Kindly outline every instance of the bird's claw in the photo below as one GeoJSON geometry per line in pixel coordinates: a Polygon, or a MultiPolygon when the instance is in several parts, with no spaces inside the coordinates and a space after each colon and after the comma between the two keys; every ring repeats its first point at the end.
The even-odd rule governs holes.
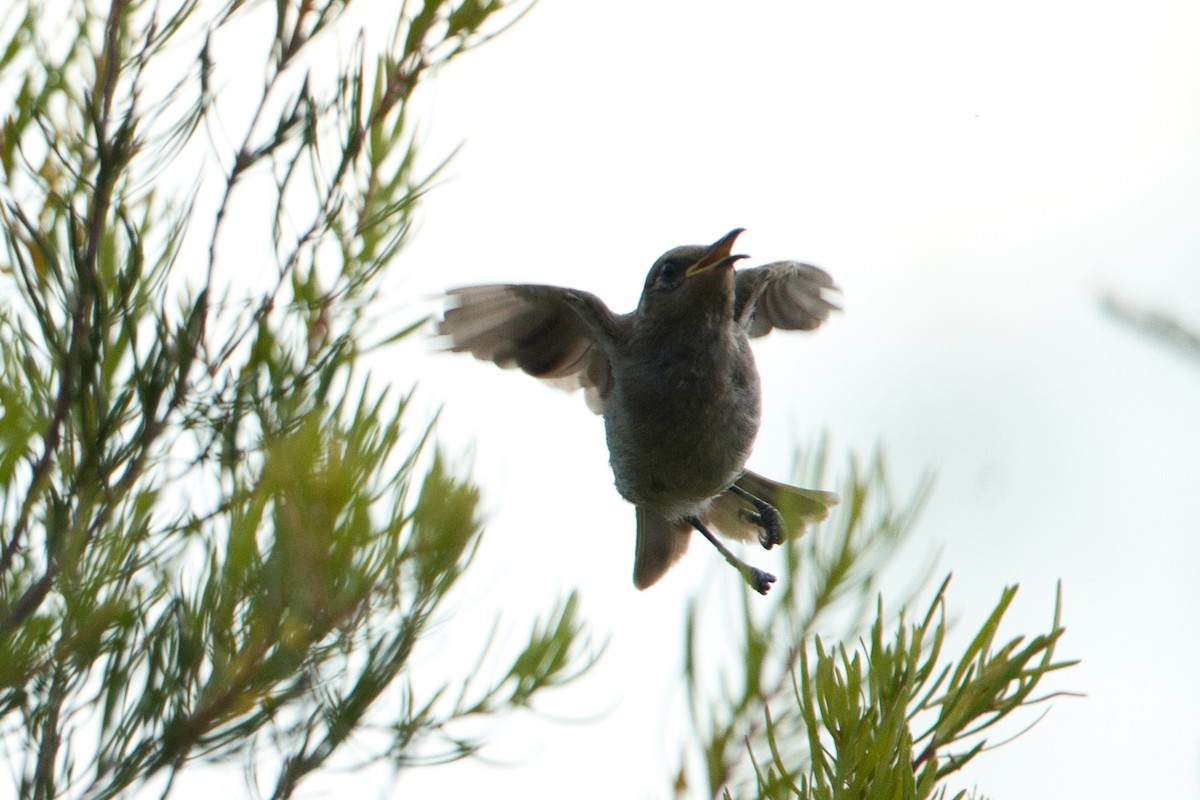
{"type": "Polygon", "coordinates": [[[757,592],[762,595],[766,595],[774,582],[777,580],[774,575],[754,567],[749,567],[745,576],[748,584],[757,592]]]}
{"type": "Polygon", "coordinates": [[[757,513],[750,515],[750,521],[761,529],[759,536],[759,541],[762,547],[768,550],[783,541],[785,528],[782,516],[773,506],[764,504],[762,508],[757,513]]]}
{"type": "Polygon", "coordinates": [[[771,574],[747,564],[735,555],[713,535],[699,518],[694,516],[687,518],[687,522],[698,531],[712,544],[731,566],[738,570],[748,585],[760,594],[766,595],[771,585],[777,580],[775,576],[771,574]]]}
{"type": "Polygon", "coordinates": [[[729,488],[730,492],[739,496],[753,506],[753,511],[747,508],[743,508],[741,513],[743,519],[760,528],[759,541],[763,549],[770,549],[784,540],[786,533],[785,523],[782,515],[774,506],[740,487],[735,483],[729,488]]]}

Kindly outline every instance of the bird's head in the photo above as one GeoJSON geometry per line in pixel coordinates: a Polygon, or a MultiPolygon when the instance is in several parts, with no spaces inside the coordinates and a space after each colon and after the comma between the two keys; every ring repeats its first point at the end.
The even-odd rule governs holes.
{"type": "Polygon", "coordinates": [[[652,266],[646,280],[638,309],[640,314],[651,314],[666,320],[714,313],[731,317],[733,306],[733,268],[736,262],[747,256],[731,253],[734,242],[744,229],[736,228],[710,245],[686,245],[673,248],[658,258],[652,266]]]}

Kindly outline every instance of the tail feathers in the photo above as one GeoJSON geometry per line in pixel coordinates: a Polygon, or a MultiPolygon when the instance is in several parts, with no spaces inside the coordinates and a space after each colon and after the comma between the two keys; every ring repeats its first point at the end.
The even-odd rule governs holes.
{"type": "MultiPolygon", "coordinates": [[[[692,528],[687,522],[674,521],[639,506],[636,510],[637,534],[633,580],[637,589],[643,590],[655,584],[686,552],[692,528]]],[[[736,486],[772,506],[779,512],[786,527],[785,535],[794,538],[802,535],[807,523],[819,521],[827,517],[829,508],[839,502],[838,496],[830,492],[796,487],[772,481],[748,470],[735,482],[736,486]]],[[[715,499],[700,519],[726,538],[748,541],[758,541],[763,527],[752,522],[750,516],[758,512],[751,501],[727,490],[715,499]]]]}
{"type": "MultiPolygon", "coordinates": [[[[787,528],[787,536],[794,538],[803,534],[807,524],[825,519],[830,507],[840,502],[837,494],[826,491],[796,487],[776,482],[747,470],[734,484],[773,507],[780,513],[787,528]]],[[[762,529],[747,517],[756,511],[751,501],[730,492],[725,492],[715,499],[704,519],[724,537],[746,541],[757,540],[762,529]]]]}
{"type": "Polygon", "coordinates": [[[633,581],[637,589],[644,590],[658,581],[676,561],[680,559],[687,549],[691,528],[687,523],[673,522],[662,516],[638,507],[636,511],[637,535],[633,581]]]}
{"type": "Polygon", "coordinates": [[[819,490],[802,488],[776,482],[750,471],[746,471],[734,484],[771,505],[787,517],[790,513],[806,521],[819,521],[827,518],[829,508],[838,503],[840,499],[836,493],[819,490]]]}

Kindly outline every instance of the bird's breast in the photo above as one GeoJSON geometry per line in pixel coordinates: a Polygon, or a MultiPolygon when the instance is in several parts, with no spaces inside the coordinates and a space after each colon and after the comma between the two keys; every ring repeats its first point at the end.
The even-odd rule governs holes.
{"type": "Polygon", "coordinates": [[[604,412],[611,465],[618,491],[631,502],[674,518],[700,513],[712,498],[726,489],[742,473],[758,429],[760,413],[759,379],[747,339],[730,335],[704,346],[673,352],[652,348],[634,348],[633,355],[614,362],[612,391],[605,403],[604,412]]]}

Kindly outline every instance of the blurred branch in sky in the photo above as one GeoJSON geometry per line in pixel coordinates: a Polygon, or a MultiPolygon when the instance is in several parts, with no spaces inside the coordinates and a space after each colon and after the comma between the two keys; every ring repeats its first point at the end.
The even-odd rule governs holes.
{"type": "Polygon", "coordinates": [[[0,121],[0,567],[0,730],[14,798],[114,797],[142,789],[166,797],[189,764],[237,759],[249,765],[254,794],[283,798],[349,748],[357,763],[443,760],[473,754],[480,744],[459,734],[456,721],[530,706],[541,692],[570,680],[589,665],[574,596],[563,600],[497,659],[513,659],[490,678],[468,660],[443,661],[432,676],[412,667],[432,623],[446,624],[445,599],[470,563],[481,536],[477,490],[450,470],[431,444],[429,420],[412,420],[406,393],[377,388],[361,370],[360,356],[410,333],[421,322],[377,311],[381,277],[406,243],[413,209],[435,171],[418,171],[408,101],[428,72],[497,33],[524,8],[469,0],[400,3],[390,19],[342,0],[267,3],[119,0],[101,4],[27,0],[9,5],[0,18],[0,94],[16,99],[0,121]]]}
{"type": "Polygon", "coordinates": [[[1195,365],[1200,366],[1200,330],[1167,313],[1135,304],[1115,292],[1106,292],[1101,297],[1102,308],[1114,317],[1144,334],[1173,347],[1190,357],[1195,365]]]}
{"type": "MultiPolygon", "coordinates": [[[[685,675],[690,694],[694,751],[699,755],[700,770],[686,757],[676,780],[677,795],[735,798],[926,798],[946,796],[944,780],[985,749],[984,733],[1015,711],[1048,699],[1032,695],[1047,673],[1072,665],[1053,656],[1062,633],[1057,602],[1048,633],[996,644],[998,628],[1017,590],[1006,588],[996,608],[957,658],[944,661],[947,577],[914,624],[907,612],[886,615],[879,587],[880,572],[910,532],[930,487],[926,481],[907,505],[899,505],[892,496],[881,456],[864,468],[852,462],[837,515],[787,548],[788,574],[780,597],[767,603],[744,592],[740,615],[727,626],[723,610],[693,600],[689,616],[685,675]],[[717,652],[704,637],[710,631],[729,642],[741,640],[735,658],[715,666],[699,654],[717,652]]],[[[915,603],[915,591],[898,606],[915,603]]]]}

